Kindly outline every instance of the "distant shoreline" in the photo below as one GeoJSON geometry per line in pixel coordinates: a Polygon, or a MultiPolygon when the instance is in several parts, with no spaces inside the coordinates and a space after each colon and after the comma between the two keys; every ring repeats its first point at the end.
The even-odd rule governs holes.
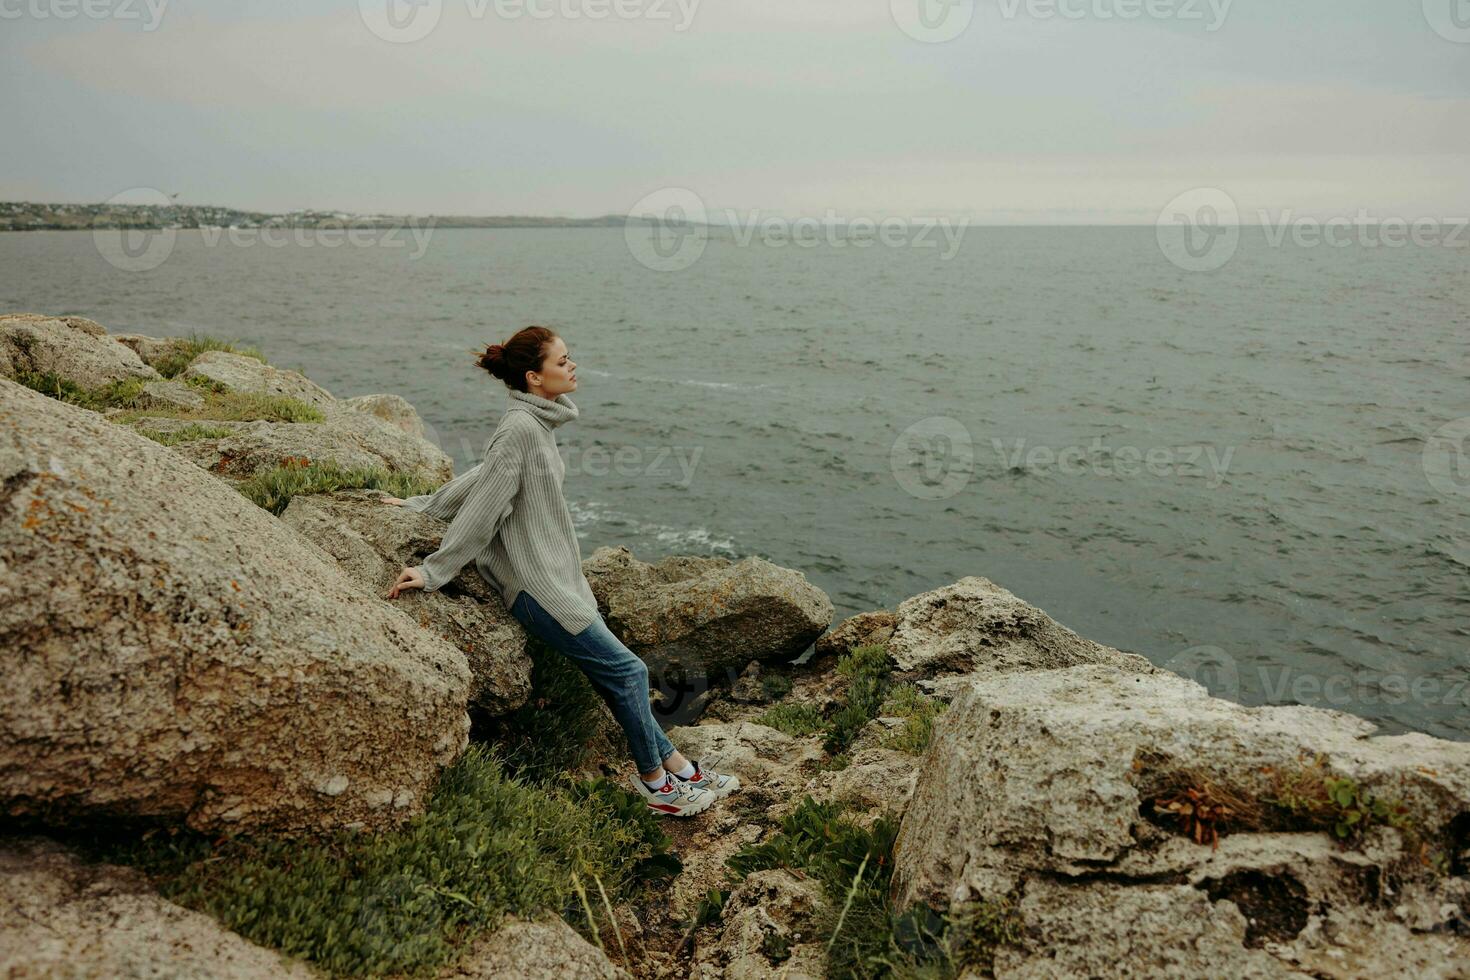
{"type": "Polygon", "coordinates": [[[0,231],[91,230],[143,230],[227,228],[328,228],[381,229],[411,227],[454,228],[592,228],[623,227],[629,219],[617,215],[577,218],[508,215],[496,216],[355,214],[337,211],[254,212],[222,207],[182,205],[49,204],[24,202],[0,202],[0,231]]]}

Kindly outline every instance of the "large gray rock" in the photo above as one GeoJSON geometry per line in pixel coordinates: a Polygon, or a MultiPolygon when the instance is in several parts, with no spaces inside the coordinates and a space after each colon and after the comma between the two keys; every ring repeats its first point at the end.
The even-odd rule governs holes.
{"type": "Polygon", "coordinates": [[[160,409],[192,412],[204,408],[206,401],[204,396],[197,388],[175,380],[161,380],[145,384],[134,407],[145,409],[160,409]]]}
{"type": "Polygon", "coordinates": [[[224,928],[213,917],[176,906],[157,895],[140,872],[107,864],[87,864],[59,844],[41,837],[8,840],[0,850],[0,976],[109,980],[143,978],[227,978],[234,980],[306,979],[318,975],[303,964],[253,944],[224,928]]]}
{"type": "Polygon", "coordinates": [[[422,439],[426,437],[426,427],[413,405],[400,396],[391,394],[371,394],[338,401],[340,407],[373,415],[400,428],[405,432],[422,439]]]}
{"type": "Polygon", "coordinates": [[[111,383],[135,379],[157,380],[158,373],[142,361],[133,350],[110,339],[101,325],[82,317],[51,317],[34,314],[0,315],[0,377],[15,378],[20,372],[51,373],[86,389],[94,389],[111,383]]]}
{"type": "Polygon", "coordinates": [[[815,652],[817,656],[841,656],[861,647],[876,645],[886,645],[891,639],[897,624],[897,618],[892,611],[883,609],[856,614],[844,620],[816,641],[815,652]]]}
{"type": "MultiPolygon", "coordinates": [[[[1342,920],[1387,926],[1402,917],[1396,941],[1422,955],[1442,944],[1437,935],[1468,919],[1470,887],[1442,886],[1409,839],[1396,829],[1379,827],[1365,849],[1366,861],[1347,859],[1322,831],[1288,833],[1290,818],[1262,805],[1255,826],[1241,813],[1215,850],[1180,837],[1174,818],[1151,814],[1153,801],[1187,786],[1211,787],[1238,800],[1262,802],[1280,796],[1283,776],[1321,772],[1353,779],[1363,790],[1405,805],[1421,841],[1453,870],[1470,808],[1470,745],[1415,735],[1372,737],[1373,724],[1340,712],[1302,707],[1247,708],[1212,697],[1198,684],[1167,672],[1129,672],[1097,664],[1054,670],[975,675],[938,723],[896,845],[895,898],[902,907],[917,899],[939,905],[1021,896],[1030,951],[996,975],[1043,976],[1052,956],[1063,974],[1083,973],[1130,948],[1140,976],[1199,976],[1195,954],[1215,956],[1219,945],[1279,949],[1282,962],[1307,963],[1326,923],[1342,920]],[[1242,931],[1269,912],[1289,923],[1267,938],[1242,931]],[[1232,902],[1254,921],[1219,913],[1190,890],[1232,902]],[[1088,948],[1047,952],[1060,935],[1088,948]],[[1149,922],[1150,941],[1140,948],[1134,922],[1149,922]]],[[[1233,952],[1218,968],[1228,975],[1272,975],[1257,957],[1233,952]]],[[[1349,957],[1345,972],[1319,969],[1319,976],[1358,976],[1349,957]]]]}
{"type": "Polygon", "coordinates": [[[184,462],[168,449],[94,415],[0,380],[0,653],[10,687],[0,706],[0,808],[9,815],[56,820],[121,816],[182,819],[195,828],[225,831],[258,828],[292,831],[394,826],[421,810],[438,772],[467,744],[469,672],[463,654],[353,583],[317,548],[226,485],[184,462]]]}
{"type": "Polygon", "coordinates": [[[1267,953],[1244,946],[1248,922],[1241,911],[1229,901],[1212,902],[1206,892],[1184,885],[1144,885],[1122,888],[1104,883],[1070,885],[1036,879],[1027,883],[1018,910],[1028,927],[1027,941],[1021,947],[1000,947],[993,969],[997,980],[1048,980],[1059,977],[1125,977],[1194,980],[1203,977],[1258,978],[1292,978],[1308,980],[1310,975],[1293,971],[1267,953]]]}
{"type": "Polygon", "coordinates": [[[207,351],[195,358],[180,376],[183,380],[202,379],[229,391],[288,397],[310,404],[323,407],[333,404],[335,400],[331,394],[299,373],[274,367],[252,357],[224,351],[207,351]]]}
{"type": "Polygon", "coordinates": [[[733,682],[750,661],[790,659],[800,655],[830,623],[834,606],[823,592],[807,581],[804,574],[752,556],[739,562],[717,557],[671,556],[651,565],[636,559],[626,547],[599,549],[582,565],[608,627],[656,671],[680,673],[733,682]]]}
{"type": "MultiPolygon", "coordinates": [[[[531,690],[531,662],[526,650],[527,636],[519,622],[506,610],[498,591],[487,584],[472,563],[451,583],[432,595],[412,590],[394,600],[396,605],[425,629],[441,637],[466,654],[472,678],[470,702],[491,715],[505,714],[523,705],[531,690]]],[[[381,595],[392,585],[403,567],[418,564],[423,556],[436,550],[445,527],[442,522],[410,510],[381,503],[384,495],[376,491],[346,491],[334,494],[294,497],[281,519],[335,558],[347,576],[371,594],[381,595]]]]}
{"type": "MultiPolygon", "coordinates": [[[[220,476],[237,481],[291,462],[333,463],[345,469],[372,468],[394,473],[412,474],[430,481],[446,481],[453,476],[453,460],[432,444],[368,413],[328,408],[325,421],[318,423],[267,422],[218,422],[202,420],[200,424],[230,429],[230,434],[222,438],[200,439],[179,444],[175,449],[192,462],[220,476]]],[[[167,432],[179,426],[158,418],[142,417],[132,423],[136,428],[167,432]]]]}
{"type": "Polygon", "coordinates": [[[924,675],[1046,669],[1093,663],[1107,664],[1123,670],[1148,672],[1154,669],[1145,658],[1110,648],[1082,637],[988,579],[972,575],[944,587],[905,599],[899,604],[896,627],[885,645],[900,670],[924,675]]]}
{"type": "Polygon", "coordinates": [[[144,363],[156,368],[160,362],[170,357],[178,350],[179,340],[172,338],[157,338],[140,334],[111,334],[111,339],[132,349],[144,363]]]}
{"type": "Polygon", "coordinates": [[[799,878],[783,868],[753,872],[732,890],[724,905],[718,935],[710,942],[700,944],[697,962],[699,980],[763,980],[774,976],[788,980],[818,980],[826,976],[826,947],[821,930],[830,929],[833,916],[820,882],[814,877],[799,878]]]}
{"type": "Polygon", "coordinates": [[[503,978],[543,978],[559,980],[626,980],[628,973],[613,964],[604,952],[584,939],[560,918],[549,917],[538,921],[511,918],[493,934],[475,943],[456,965],[438,974],[439,980],[499,980],[503,978]]]}

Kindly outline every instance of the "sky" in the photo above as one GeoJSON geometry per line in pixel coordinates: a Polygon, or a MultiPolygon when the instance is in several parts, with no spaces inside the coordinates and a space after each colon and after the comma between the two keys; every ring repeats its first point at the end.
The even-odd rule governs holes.
{"type": "Polygon", "coordinates": [[[621,215],[661,188],[688,188],[710,209],[853,217],[951,215],[998,223],[1151,223],[1171,198],[1199,187],[1223,188],[1247,215],[1263,210],[1408,218],[1470,215],[1470,0],[293,0],[0,0],[0,127],[11,137],[0,157],[0,200],[96,202],[149,187],[188,202],[275,211],[314,207],[359,213],[621,215]]]}

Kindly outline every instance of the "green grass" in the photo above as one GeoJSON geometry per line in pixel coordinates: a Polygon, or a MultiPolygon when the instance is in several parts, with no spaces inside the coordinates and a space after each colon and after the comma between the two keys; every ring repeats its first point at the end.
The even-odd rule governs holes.
{"type": "Polygon", "coordinates": [[[98,388],[85,388],[52,372],[36,372],[22,369],[14,378],[17,382],[40,393],[67,403],[98,412],[114,408],[129,408],[137,404],[143,388],[148,383],[146,379],[131,379],[107,384],[98,388]]]}
{"type": "Polygon", "coordinates": [[[206,401],[201,408],[189,409],[167,406],[139,407],[141,393],[148,379],[129,379],[89,390],[52,372],[21,371],[15,376],[16,381],[40,393],[67,403],[98,412],[114,409],[125,409],[114,421],[125,425],[144,417],[158,417],[189,420],[307,422],[322,422],[325,416],[319,408],[289,397],[222,391],[203,379],[196,385],[206,401]]]}
{"type": "MultiPolygon", "coordinates": [[[[819,918],[819,934],[828,945],[827,976],[838,978],[955,978],[971,966],[988,966],[996,944],[1015,941],[1019,924],[1005,903],[978,903],[948,915],[918,904],[900,914],[891,909],[887,898],[892,885],[893,853],[898,824],[885,816],[865,828],[851,820],[840,803],[820,803],[807,796],[783,821],[779,832],[765,841],[742,849],[726,863],[735,883],[757,871],[781,867],[820,881],[830,908],[819,918]]],[[[784,950],[767,950],[777,958],[784,950]]]]}
{"type": "Polygon", "coordinates": [[[204,397],[204,405],[194,409],[160,406],[138,411],[125,412],[113,419],[120,424],[128,424],[142,417],[154,417],[206,421],[263,421],[305,423],[320,423],[326,418],[318,407],[285,396],[219,391],[207,382],[195,385],[204,397]]]}
{"type": "Polygon", "coordinates": [[[803,703],[775,704],[767,709],[752,721],[795,737],[809,736],[824,730],[826,723],[822,715],[813,705],[803,703]]]}
{"type": "Polygon", "coordinates": [[[582,672],[568,659],[534,638],[528,638],[527,650],[532,660],[532,692],[526,704],[509,715],[491,720],[488,737],[495,743],[508,769],[524,780],[540,783],[557,778],[565,771],[577,769],[596,754],[615,751],[604,730],[603,703],[582,672]]]}
{"type": "MultiPolygon", "coordinates": [[[[876,644],[853,649],[839,659],[836,671],[848,681],[843,706],[828,719],[815,706],[805,703],[776,703],[752,720],[792,736],[801,737],[824,733],[824,749],[835,759],[844,758],[860,730],[883,711],[891,689],[890,677],[893,667],[884,645],[876,644]]],[[[915,731],[903,741],[905,745],[916,744],[924,735],[923,726],[927,723],[932,730],[932,718],[924,713],[937,710],[913,703],[901,686],[893,689],[901,699],[894,703],[899,711],[913,710],[915,731]]]]}
{"type": "Polygon", "coordinates": [[[916,755],[922,754],[927,748],[932,739],[935,720],[946,709],[944,703],[925,695],[913,684],[901,684],[892,688],[880,712],[883,716],[903,718],[903,724],[896,730],[886,733],[880,741],[881,746],[916,755]]]}
{"type": "Polygon", "coordinates": [[[173,446],[186,442],[204,439],[217,439],[229,436],[233,431],[229,428],[199,424],[188,424],[172,431],[164,431],[141,428],[136,429],[140,434],[165,446],[173,446]]]}
{"type": "Polygon", "coordinates": [[[155,361],[152,366],[165,378],[173,378],[183,372],[194,359],[202,353],[209,351],[223,351],[242,355],[265,362],[263,355],[254,347],[238,346],[230,342],[210,337],[192,335],[187,338],[176,339],[173,343],[170,351],[155,361]]]}
{"type": "Polygon", "coordinates": [[[767,674],[762,677],[761,684],[765,696],[773,700],[779,700],[785,697],[790,693],[794,686],[791,677],[783,674],[767,674]]]}
{"type": "Polygon", "coordinates": [[[391,473],[380,468],[345,468],[329,461],[312,463],[289,463],[255,474],[240,484],[238,488],[252,502],[278,516],[285,510],[294,496],[327,493],[349,489],[377,489],[402,498],[425,494],[436,488],[438,484],[413,474],[391,473]]]}
{"type": "Polygon", "coordinates": [[[872,645],[856,648],[840,658],[837,667],[837,672],[849,680],[845,705],[829,721],[824,747],[827,752],[834,755],[846,752],[863,726],[877,716],[884,702],[890,684],[889,677],[893,666],[883,645],[872,645]]]}
{"type": "Polygon", "coordinates": [[[453,961],[470,941],[495,929],[507,914],[531,917],[550,911],[578,924],[587,913],[578,889],[619,902],[679,867],[657,819],[631,794],[604,780],[548,790],[513,780],[493,752],[477,744],[444,773],[424,815],[399,830],[375,835],[346,832],[316,841],[237,837],[215,842],[199,835],[162,833],[129,842],[93,842],[93,856],[143,868],[169,900],[211,914],[227,928],[259,944],[308,960],[332,976],[429,975],[453,961]]]}

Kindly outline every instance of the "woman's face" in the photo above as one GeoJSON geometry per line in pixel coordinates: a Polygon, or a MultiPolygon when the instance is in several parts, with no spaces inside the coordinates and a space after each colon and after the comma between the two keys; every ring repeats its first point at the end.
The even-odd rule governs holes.
{"type": "Polygon", "coordinates": [[[546,356],[539,372],[541,387],[544,397],[552,400],[561,394],[573,392],[578,388],[575,374],[576,364],[570,359],[567,347],[562,338],[556,337],[548,347],[546,356]]]}

